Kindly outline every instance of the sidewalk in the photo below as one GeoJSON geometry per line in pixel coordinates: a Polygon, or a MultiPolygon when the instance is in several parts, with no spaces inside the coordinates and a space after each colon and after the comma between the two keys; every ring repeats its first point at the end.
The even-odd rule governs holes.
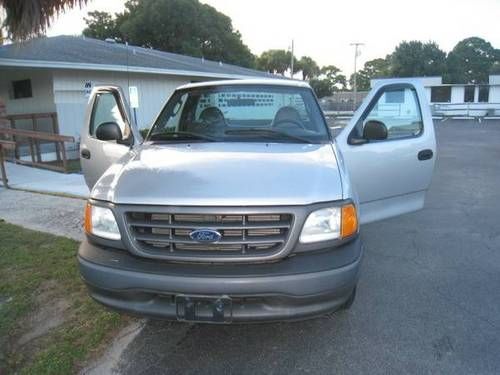
{"type": "Polygon", "coordinates": [[[0,219],[30,229],[67,237],[80,241],[84,239],[83,226],[83,215],[85,203],[85,199],[79,199],[34,193],[10,189],[4,189],[0,186],[0,219]]]}
{"type": "MultiPolygon", "coordinates": [[[[65,194],[83,198],[87,198],[89,194],[89,190],[85,183],[83,175],[76,173],[71,173],[67,174],[15,164],[10,162],[5,162],[9,186],[15,189],[19,189],[37,192],[65,194]]],[[[0,191],[4,188],[0,180],[0,191]]]]}

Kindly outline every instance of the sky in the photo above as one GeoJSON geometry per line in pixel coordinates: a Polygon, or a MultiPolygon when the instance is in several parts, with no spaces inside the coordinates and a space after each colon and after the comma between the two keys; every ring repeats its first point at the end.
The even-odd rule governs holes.
{"type": "MultiPolygon", "coordinates": [[[[251,0],[201,0],[232,18],[234,28],[240,31],[243,40],[255,55],[269,49],[289,49],[293,38],[296,57],[308,55],[317,61],[320,66],[334,64],[349,76],[353,72],[354,60],[354,49],[350,44],[357,41],[365,44],[361,48],[361,54],[358,58],[358,66],[362,66],[364,62],[379,57],[383,57],[392,52],[398,43],[405,40],[435,41],[445,51],[450,51],[458,41],[471,36],[479,36],[489,41],[495,48],[500,48],[500,0],[416,0],[412,1],[398,0],[251,0]]],[[[83,8],[77,8],[66,12],[57,18],[48,31],[48,35],[79,35],[85,26],[84,18],[89,11],[97,10],[115,13],[124,10],[124,0],[92,0],[83,8]]]]}

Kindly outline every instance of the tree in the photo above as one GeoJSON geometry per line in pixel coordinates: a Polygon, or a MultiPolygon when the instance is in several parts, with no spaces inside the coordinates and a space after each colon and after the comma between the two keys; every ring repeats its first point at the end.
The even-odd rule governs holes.
{"type": "Polygon", "coordinates": [[[87,36],[103,39],[108,38],[118,38],[133,44],[164,51],[182,54],[235,64],[247,67],[254,67],[255,58],[246,45],[242,42],[240,33],[233,28],[231,19],[214,8],[197,0],[130,0],[125,3],[125,11],[114,16],[94,13],[87,21],[87,27],[83,33],[87,36]]]}
{"type": "Polygon", "coordinates": [[[340,69],[333,65],[329,65],[321,68],[321,75],[325,77],[329,81],[333,91],[340,90],[345,90],[347,86],[347,80],[345,75],[341,73],[340,69]]]}
{"type": "Polygon", "coordinates": [[[438,46],[435,42],[431,42],[423,43],[419,41],[402,41],[396,48],[390,57],[391,75],[397,77],[406,77],[443,75],[446,68],[446,54],[438,46]]]}
{"type": "Polygon", "coordinates": [[[309,83],[311,87],[315,92],[318,98],[322,98],[327,96],[331,96],[333,93],[333,88],[330,81],[326,79],[320,79],[314,78],[309,81],[309,83]]]}
{"type": "Polygon", "coordinates": [[[4,8],[6,17],[2,26],[6,28],[7,36],[13,40],[21,40],[38,35],[46,31],[54,17],[66,9],[77,5],[81,6],[89,0],[0,0],[0,8],[4,8]]]}
{"type": "Polygon", "coordinates": [[[500,50],[496,49],[498,50],[495,50],[496,58],[490,70],[490,74],[496,75],[500,75],[500,50]]]}
{"type": "Polygon", "coordinates": [[[302,79],[305,80],[310,80],[316,77],[320,74],[320,69],[316,62],[310,57],[308,56],[304,56],[296,63],[297,71],[302,71],[302,79]]]}
{"type": "MultiPolygon", "coordinates": [[[[292,56],[290,51],[282,50],[278,49],[274,49],[263,52],[257,59],[257,68],[263,70],[267,71],[274,74],[279,74],[284,75],[285,72],[290,69],[291,60],[292,56]]],[[[298,71],[298,63],[294,56],[294,73],[298,71]]]]}
{"type": "Polygon", "coordinates": [[[319,98],[327,96],[331,96],[333,92],[341,90],[345,90],[347,83],[345,75],[341,74],[340,69],[333,65],[329,65],[321,68],[319,77],[311,79],[309,83],[319,98]]]}
{"type": "Polygon", "coordinates": [[[489,42],[477,37],[470,37],[459,42],[448,55],[447,62],[447,73],[445,77],[445,81],[451,83],[488,83],[490,72],[498,68],[498,53],[489,42]]]}
{"type": "Polygon", "coordinates": [[[87,13],[89,17],[84,18],[87,25],[87,28],[83,31],[84,35],[90,37],[103,40],[107,38],[111,38],[119,40],[121,39],[121,34],[116,19],[110,14],[105,12],[97,11],[87,13]]]}
{"type": "MultiPolygon", "coordinates": [[[[371,79],[378,78],[388,77],[391,75],[390,70],[390,64],[387,58],[386,59],[378,58],[365,62],[363,69],[359,70],[356,75],[357,81],[357,86],[358,90],[362,91],[366,91],[370,89],[371,85],[371,79]]],[[[354,78],[354,74],[352,74],[349,80],[350,86],[353,87],[354,78]]]]}

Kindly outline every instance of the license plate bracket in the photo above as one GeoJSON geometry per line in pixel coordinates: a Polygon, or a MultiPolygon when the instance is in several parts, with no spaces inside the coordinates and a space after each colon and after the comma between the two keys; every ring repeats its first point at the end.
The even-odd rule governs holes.
{"type": "Polygon", "coordinates": [[[181,321],[201,322],[222,323],[228,323],[232,321],[232,299],[226,296],[214,297],[179,295],[175,296],[177,319],[181,321]]]}

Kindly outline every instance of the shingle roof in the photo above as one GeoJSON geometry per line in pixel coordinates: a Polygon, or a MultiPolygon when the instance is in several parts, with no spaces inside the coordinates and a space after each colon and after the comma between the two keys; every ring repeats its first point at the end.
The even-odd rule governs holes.
{"type": "Polygon", "coordinates": [[[9,61],[14,65],[20,66],[57,67],[63,67],[77,69],[92,69],[92,67],[103,70],[123,70],[128,65],[131,71],[153,72],[171,74],[179,73],[185,75],[192,73],[196,76],[245,77],[277,77],[269,73],[218,62],[150,49],[118,43],[111,43],[104,41],[85,37],[69,36],[55,36],[38,38],[22,43],[0,46],[0,65],[9,65],[9,61]]]}

